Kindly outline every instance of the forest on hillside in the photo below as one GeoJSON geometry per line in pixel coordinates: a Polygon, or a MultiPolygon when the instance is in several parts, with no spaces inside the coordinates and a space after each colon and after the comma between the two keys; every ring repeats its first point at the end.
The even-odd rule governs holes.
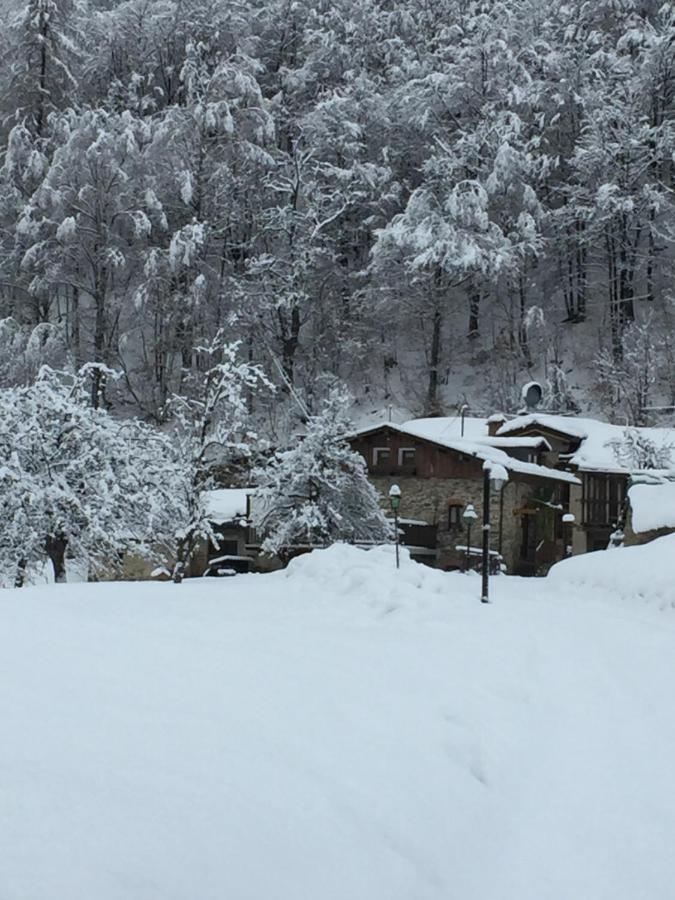
{"type": "Polygon", "coordinates": [[[516,410],[521,384],[536,377],[544,386],[549,409],[593,409],[634,424],[663,418],[660,408],[675,404],[675,5],[665,0],[88,0],[14,0],[0,45],[0,388],[29,384],[43,365],[74,371],[91,363],[92,400],[118,413],[164,423],[171,404],[207,366],[213,340],[240,341],[241,356],[276,382],[273,400],[248,396],[249,409],[263,413],[269,435],[289,428],[293,415],[313,412],[339,381],[364,405],[397,405],[418,414],[450,412],[463,402],[478,410],[516,410]]]}

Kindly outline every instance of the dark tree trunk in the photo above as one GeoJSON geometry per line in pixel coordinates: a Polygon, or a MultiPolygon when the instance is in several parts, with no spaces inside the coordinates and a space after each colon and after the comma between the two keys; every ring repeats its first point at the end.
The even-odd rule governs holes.
{"type": "Polygon", "coordinates": [[[429,373],[426,403],[426,412],[432,414],[438,411],[438,397],[439,371],[441,351],[442,314],[439,300],[437,299],[433,314],[431,343],[429,361],[429,373]]]}
{"type": "Polygon", "coordinates": [[[284,374],[288,382],[288,386],[292,386],[294,382],[296,352],[299,345],[299,335],[301,326],[300,311],[298,307],[294,305],[290,315],[290,319],[280,311],[278,313],[281,330],[282,356],[282,362],[284,374]]]}
{"type": "Polygon", "coordinates": [[[576,236],[577,240],[576,253],[576,321],[583,322],[586,317],[587,295],[587,285],[586,262],[587,251],[584,242],[585,224],[581,221],[577,219],[576,226],[576,236]]]}
{"type": "Polygon", "coordinates": [[[526,319],[527,309],[527,294],[525,274],[520,272],[518,279],[518,296],[519,318],[519,344],[527,367],[531,368],[533,364],[530,351],[528,331],[526,319]]]}
{"type": "Polygon", "coordinates": [[[480,287],[475,284],[471,284],[469,290],[469,313],[468,338],[473,340],[479,337],[479,322],[481,295],[480,287]]]}
{"type": "Polygon", "coordinates": [[[24,586],[27,564],[27,560],[23,558],[18,561],[15,577],[14,587],[19,588],[24,586]]]}
{"type": "Polygon", "coordinates": [[[175,584],[181,584],[186,575],[190,552],[190,539],[186,537],[178,543],[176,558],[172,575],[172,579],[175,584]]]}
{"type": "Polygon", "coordinates": [[[55,582],[62,583],[66,581],[65,559],[65,555],[67,547],[67,539],[62,535],[49,535],[46,540],[46,551],[53,565],[55,582]]]}

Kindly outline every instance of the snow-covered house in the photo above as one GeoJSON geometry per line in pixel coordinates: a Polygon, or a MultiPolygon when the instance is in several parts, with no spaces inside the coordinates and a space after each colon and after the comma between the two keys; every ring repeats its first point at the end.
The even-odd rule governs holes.
{"type": "Polygon", "coordinates": [[[543,571],[564,556],[568,538],[563,517],[569,507],[570,489],[580,485],[574,474],[542,464],[544,455],[550,451],[549,443],[542,436],[505,437],[494,434],[504,420],[434,418],[413,420],[402,424],[382,423],[361,429],[352,435],[350,443],[366,460],[370,477],[385,501],[390,487],[398,483],[402,491],[400,510],[405,543],[412,546],[413,555],[447,569],[464,566],[467,543],[467,524],[462,515],[470,503],[480,517],[474,525],[471,546],[478,551],[481,541],[480,523],[483,503],[483,467],[485,463],[502,466],[508,474],[508,481],[502,492],[491,494],[491,549],[502,556],[510,572],[533,574],[543,571]],[[424,533],[427,552],[420,544],[424,533]]]}
{"type": "Polygon", "coordinates": [[[537,413],[517,417],[501,425],[496,433],[498,437],[545,438],[550,448],[545,457],[548,465],[570,471],[578,476],[580,485],[570,491],[570,512],[576,517],[573,532],[573,553],[579,553],[606,548],[613,532],[625,524],[627,493],[631,472],[663,469],[675,462],[675,428],[628,428],[588,418],[537,413]]]}

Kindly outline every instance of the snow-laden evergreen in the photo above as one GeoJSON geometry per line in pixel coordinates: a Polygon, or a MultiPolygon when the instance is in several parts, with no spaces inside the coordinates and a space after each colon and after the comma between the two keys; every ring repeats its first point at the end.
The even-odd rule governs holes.
{"type": "Polygon", "coordinates": [[[258,485],[254,506],[254,523],[263,538],[262,551],[287,557],[297,548],[319,546],[338,541],[377,543],[391,539],[393,530],[379,504],[378,493],[368,480],[365,459],[350,448],[346,440],[352,429],[348,414],[351,398],[342,390],[334,389],[324,403],[320,412],[308,420],[305,434],[291,448],[277,451],[267,464],[256,471],[255,476],[258,485]]]}

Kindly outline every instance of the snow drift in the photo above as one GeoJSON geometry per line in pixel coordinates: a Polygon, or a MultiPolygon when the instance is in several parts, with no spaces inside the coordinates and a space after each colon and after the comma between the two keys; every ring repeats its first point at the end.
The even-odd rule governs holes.
{"type": "Polygon", "coordinates": [[[547,579],[552,585],[579,596],[594,598],[603,594],[614,602],[647,602],[662,607],[675,607],[675,573],[673,567],[675,556],[675,535],[668,535],[643,545],[594,552],[570,558],[555,565],[550,571],[547,579]]]}
{"type": "MultiPolygon", "coordinates": [[[[561,579],[493,579],[494,605],[480,605],[478,578],[432,571],[405,559],[398,573],[388,547],[365,551],[341,545],[295,560],[286,572],[169,584],[73,584],[0,591],[0,797],[0,894],[3,900],[271,900],[601,900],[672,900],[675,783],[673,703],[675,617],[642,604],[638,617],[626,606],[619,616],[605,589],[594,596],[588,572],[579,588],[561,579]]],[[[658,545],[650,556],[621,551],[606,555],[654,565],[658,545]]]]}

